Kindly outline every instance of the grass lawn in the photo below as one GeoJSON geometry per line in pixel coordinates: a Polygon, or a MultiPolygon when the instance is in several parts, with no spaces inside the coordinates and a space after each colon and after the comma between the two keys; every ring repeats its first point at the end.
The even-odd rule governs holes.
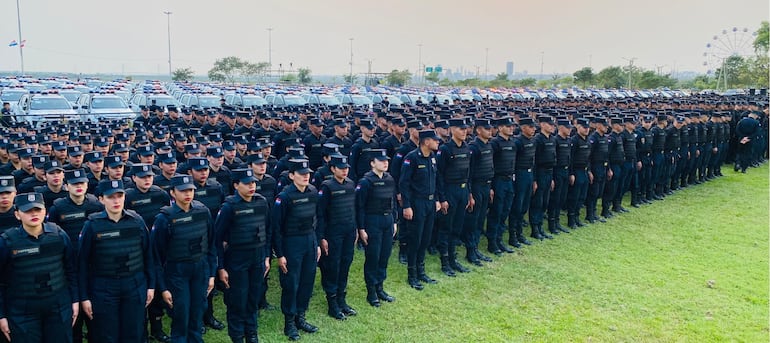
{"type": "MultiPolygon", "coordinates": [[[[442,276],[437,256],[428,256],[428,272],[440,282],[417,292],[406,284],[406,267],[398,263],[394,250],[385,287],[397,300],[376,309],[366,303],[362,272],[363,254],[357,251],[350,276],[348,301],[360,314],[345,321],[337,321],[327,316],[325,298],[318,278],[307,319],[321,328],[317,334],[302,334],[302,341],[331,342],[506,342],[535,341],[651,342],[768,341],[768,250],[768,167],[748,169],[748,174],[734,173],[729,166],[723,167],[726,176],[699,186],[690,187],[660,201],[612,219],[604,224],[594,224],[517,251],[455,278],[442,276]]],[[[282,333],[283,317],[279,309],[260,313],[260,339],[265,342],[286,341],[282,333]]],[[[274,269],[267,299],[278,307],[281,295],[274,269]]],[[[210,331],[203,338],[208,342],[230,342],[225,332],[210,331]]],[[[220,296],[215,299],[218,319],[225,321],[224,307],[220,296]]]]}

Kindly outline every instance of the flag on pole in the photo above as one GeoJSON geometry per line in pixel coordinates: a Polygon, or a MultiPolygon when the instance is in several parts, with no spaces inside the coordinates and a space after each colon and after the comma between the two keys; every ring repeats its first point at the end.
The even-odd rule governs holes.
{"type": "Polygon", "coordinates": [[[23,40],[20,42],[20,46],[21,48],[25,47],[26,41],[27,40],[23,40]]]}
{"type": "Polygon", "coordinates": [[[15,40],[12,40],[9,44],[8,46],[11,47],[17,46],[18,44],[19,43],[15,40]]]}

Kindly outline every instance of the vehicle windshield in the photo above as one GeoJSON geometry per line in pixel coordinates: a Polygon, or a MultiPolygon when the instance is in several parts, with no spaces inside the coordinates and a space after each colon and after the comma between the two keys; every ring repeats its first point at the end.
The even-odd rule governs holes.
{"type": "Polygon", "coordinates": [[[340,105],[340,101],[335,97],[330,95],[319,95],[318,98],[320,103],[323,104],[332,106],[336,106],[340,105]]]}
{"type": "Polygon", "coordinates": [[[33,97],[30,104],[30,110],[63,110],[72,109],[72,107],[66,99],[62,97],[44,97],[46,98],[33,97]]]}
{"type": "Polygon", "coordinates": [[[26,89],[27,89],[31,91],[42,91],[47,89],[45,85],[39,84],[28,84],[23,87],[26,89]]]}
{"type": "Polygon", "coordinates": [[[355,105],[370,105],[374,103],[368,98],[364,96],[360,95],[353,95],[352,94],[351,99],[355,105]]]}
{"type": "Polygon", "coordinates": [[[16,102],[27,92],[2,92],[0,95],[0,99],[5,102],[16,102]]]}
{"type": "Polygon", "coordinates": [[[81,94],[80,92],[60,92],[59,94],[68,100],[68,101],[73,102],[77,101],[77,100],[81,94]]]}
{"type": "Polygon", "coordinates": [[[181,107],[177,100],[172,97],[168,96],[161,96],[159,97],[150,97],[149,99],[150,101],[155,100],[157,106],[166,107],[169,105],[173,105],[177,107],[177,108],[181,107]]]}
{"type": "Polygon", "coordinates": [[[397,96],[393,95],[380,95],[384,101],[385,100],[386,96],[389,103],[389,104],[394,105],[402,105],[403,103],[397,96]]]}
{"type": "Polygon", "coordinates": [[[285,95],[284,97],[285,105],[290,106],[294,106],[305,105],[306,101],[299,96],[293,95],[285,95]]]}
{"type": "Polygon", "coordinates": [[[107,108],[112,109],[118,108],[123,109],[128,108],[127,104],[123,100],[122,98],[118,97],[107,97],[103,98],[94,98],[91,103],[91,109],[103,109],[107,108]]]}
{"type": "MultiPolygon", "coordinates": [[[[243,96],[242,98],[244,107],[261,106],[265,105],[266,101],[261,97],[257,96],[243,96]]],[[[218,104],[214,106],[219,106],[219,102],[218,104]]]]}
{"type": "Polygon", "coordinates": [[[204,108],[219,107],[220,105],[220,99],[219,97],[211,96],[199,96],[198,99],[198,106],[204,108]]]}

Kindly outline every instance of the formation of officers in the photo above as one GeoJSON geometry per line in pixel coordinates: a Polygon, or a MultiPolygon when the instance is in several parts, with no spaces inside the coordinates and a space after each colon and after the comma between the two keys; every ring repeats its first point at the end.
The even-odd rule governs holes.
{"type": "Polygon", "coordinates": [[[722,176],[721,165],[734,160],[738,171],[765,160],[768,104],[763,98],[700,96],[682,99],[583,100],[428,103],[413,107],[379,106],[370,111],[354,108],[294,108],[248,111],[214,108],[178,112],[176,108],[145,108],[132,125],[125,121],[91,123],[58,123],[35,128],[16,123],[2,129],[0,179],[0,326],[4,338],[16,342],[82,342],[86,325],[89,342],[142,342],[150,338],[165,342],[201,342],[205,327],[227,331],[233,342],[258,342],[258,310],[273,307],[264,300],[270,269],[278,269],[285,334],[291,341],[318,330],[306,317],[318,266],[330,316],[340,320],[357,315],[347,298],[349,272],[358,241],[363,250],[367,304],[377,307],[396,300],[384,288],[392,247],[397,239],[399,260],[407,266],[407,284],[418,291],[437,281],[426,272],[426,253],[438,253],[442,272],[449,277],[472,271],[458,258],[458,247],[464,248],[467,263],[480,267],[507,252],[628,212],[622,201],[628,193],[631,208],[662,199],[676,191],[722,176]],[[224,294],[226,325],[213,317],[212,295],[218,290],[224,294]],[[170,336],[162,331],[162,317],[171,317],[170,336]],[[486,249],[480,248],[482,234],[486,239],[486,249]]]}

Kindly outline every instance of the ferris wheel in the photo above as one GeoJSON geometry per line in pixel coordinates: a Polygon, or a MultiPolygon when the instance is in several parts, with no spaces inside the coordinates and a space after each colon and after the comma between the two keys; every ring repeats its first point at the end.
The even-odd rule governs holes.
{"type": "Polygon", "coordinates": [[[753,52],[753,48],[752,44],[757,34],[757,31],[751,31],[747,28],[742,28],[734,27],[730,29],[724,29],[718,34],[714,35],[706,45],[706,49],[703,55],[704,60],[703,65],[706,69],[707,74],[712,75],[716,73],[717,69],[721,68],[725,60],[732,56],[739,56],[743,57],[750,56],[753,52]]]}

